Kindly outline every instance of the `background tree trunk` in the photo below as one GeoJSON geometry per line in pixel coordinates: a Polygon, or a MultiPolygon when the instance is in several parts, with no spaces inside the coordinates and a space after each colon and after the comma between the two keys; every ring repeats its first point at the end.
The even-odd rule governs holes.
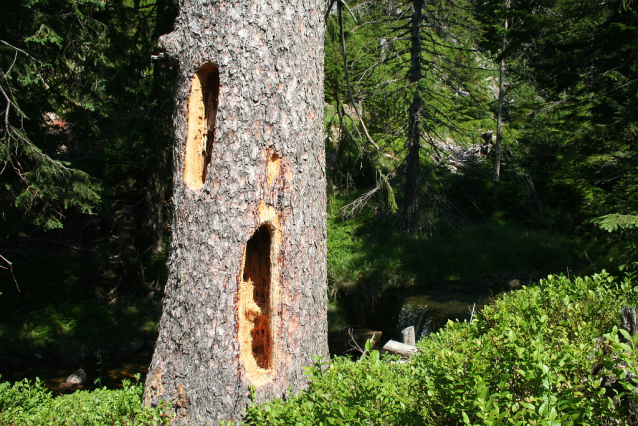
{"type": "Polygon", "coordinates": [[[174,110],[174,212],[169,263],[169,276],[156,349],[146,382],[144,402],[156,406],[161,399],[172,401],[177,413],[175,423],[211,424],[241,417],[250,398],[249,384],[255,387],[257,402],[306,386],[302,367],[313,364],[312,354],[327,355],[325,156],[323,144],[323,3],[318,0],[291,0],[284,4],[277,2],[183,1],[174,32],[160,39],[167,52],[179,60],[174,110]]]}
{"type": "MultiPolygon", "coordinates": [[[[166,119],[170,116],[171,111],[158,99],[163,99],[163,90],[161,83],[164,77],[170,81],[174,80],[173,70],[165,64],[160,64],[156,60],[153,64],[153,78],[151,96],[152,101],[149,107],[149,121],[150,127],[145,142],[152,152],[148,155],[147,188],[145,202],[145,208],[142,226],[142,236],[144,240],[144,250],[148,248],[154,253],[160,253],[163,249],[163,240],[165,220],[165,209],[164,205],[167,195],[166,180],[168,169],[169,143],[172,126],[166,119]]],[[[177,13],[177,3],[173,0],[156,0],[155,4],[157,9],[153,33],[153,37],[156,41],[161,35],[169,32],[173,29],[175,17],[177,13]]]]}
{"type": "MultiPolygon", "coordinates": [[[[166,197],[166,191],[165,182],[167,174],[167,158],[169,154],[169,140],[170,128],[163,120],[170,116],[164,108],[155,104],[150,106],[149,122],[150,128],[146,136],[146,143],[151,152],[148,156],[147,187],[145,197],[145,207],[142,225],[142,236],[144,240],[143,250],[148,248],[154,253],[160,253],[163,248],[163,229],[165,224],[164,215],[164,204],[166,197]]],[[[164,71],[155,63],[152,70],[156,76],[164,71]]],[[[159,98],[159,92],[155,98],[159,98]]],[[[156,87],[155,91],[160,92],[156,87]]]]}
{"type": "Polygon", "coordinates": [[[421,54],[422,55],[421,33],[423,0],[414,0],[413,5],[413,12],[411,22],[411,49],[410,82],[413,87],[413,99],[409,109],[409,122],[407,144],[406,171],[403,207],[403,227],[409,232],[418,232],[418,200],[421,174],[420,167],[421,111],[423,103],[420,93],[419,82],[422,78],[421,54]]]}
{"type": "MultiPolygon", "coordinates": [[[[500,182],[502,149],[502,121],[504,97],[504,87],[505,61],[506,39],[503,35],[501,52],[502,58],[500,63],[499,78],[498,112],[497,115],[497,129],[495,151],[495,158],[493,171],[492,192],[492,197],[497,198],[498,194],[498,186],[500,182]]],[[[508,30],[508,21],[506,18],[503,29],[508,30]]],[[[506,12],[509,8],[509,0],[506,0],[506,12]]]]}

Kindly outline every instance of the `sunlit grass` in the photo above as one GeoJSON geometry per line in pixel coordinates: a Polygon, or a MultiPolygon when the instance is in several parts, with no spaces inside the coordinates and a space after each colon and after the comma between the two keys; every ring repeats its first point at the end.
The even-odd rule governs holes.
{"type": "MultiPolygon", "coordinates": [[[[505,221],[488,220],[468,225],[461,229],[443,229],[431,234],[411,235],[390,230],[385,225],[377,223],[371,213],[365,211],[356,219],[340,220],[336,205],[328,221],[328,271],[331,296],[355,291],[368,302],[389,287],[412,287],[427,286],[434,282],[461,279],[467,280],[486,276],[519,273],[522,277],[549,273],[566,272],[576,258],[575,244],[564,237],[553,233],[527,229],[505,221]]],[[[337,202],[344,202],[337,197],[337,202]]]]}
{"type": "Polygon", "coordinates": [[[471,278],[483,275],[507,272],[542,271],[564,271],[573,257],[573,247],[567,240],[551,233],[527,230],[512,225],[487,222],[473,225],[461,230],[450,230],[440,234],[414,236],[392,233],[366,234],[362,225],[352,221],[341,222],[333,219],[329,225],[328,242],[329,251],[328,258],[331,279],[335,281],[354,281],[375,271],[390,274],[406,273],[418,283],[444,279],[471,278]]]}

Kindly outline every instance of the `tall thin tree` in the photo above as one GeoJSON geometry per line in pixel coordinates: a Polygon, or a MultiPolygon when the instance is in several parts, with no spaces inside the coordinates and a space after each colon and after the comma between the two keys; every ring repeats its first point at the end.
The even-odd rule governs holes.
{"type": "MultiPolygon", "coordinates": [[[[499,73],[499,86],[498,101],[497,124],[494,167],[493,171],[492,192],[492,197],[497,198],[498,194],[498,186],[500,181],[501,169],[502,145],[502,132],[504,93],[504,80],[506,63],[505,62],[506,38],[505,33],[502,38],[501,51],[501,57],[499,73]]],[[[504,30],[508,31],[508,20],[506,17],[504,24],[504,30]]],[[[509,9],[510,1],[507,0],[505,5],[506,11],[509,9]]]]}
{"type": "Polygon", "coordinates": [[[418,232],[418,205],[421,171],[420,163],[421,141],[421,116],[423,104],[419,84],[422,78],[422,47],[421,34],[424,0],[414,0],[411,20],[410,49],[410,62],[409,79],[413,94],[412,102],[409,108],[406,168],[405,185],[403,205],[403,224],[405,229],[411,232],[418,232]]]}

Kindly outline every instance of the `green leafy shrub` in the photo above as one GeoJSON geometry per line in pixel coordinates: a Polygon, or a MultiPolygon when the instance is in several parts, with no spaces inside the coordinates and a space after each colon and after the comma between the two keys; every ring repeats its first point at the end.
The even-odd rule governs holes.
{"type": "Polygon", "coordinates": [[[472,323],[449,322],[446,328],[421,340],[418,344],[421,350],[409,363],[392,363],[392,359],[379,360],[376,353],[356,363],[337,358],[328,369],[322,370],[317,366],[310,369],[311,383],[309,389],[284,402],[278,400],[249,408],[247,420],[254,425],[392,425],[577,425],[626,424],[629,415],[624,401],[638,399],[633,390],[637,384],[632,378],[637,373],[638,337],[633,338],[621,329],[625,341],[621,340],[617,327],[621,318],[621,307],[627,304],[636,306],[638,295],[632,275],[621,282],[604,273],[590,277],[570,279],[562,276],[550,276],[537,285],[504,295],[483,310],[472,323]],[[618,380],[615,387],[607,386],[615,376],[618,380]]]}
{"type": "Polygon", "coordinates": [[[123,381],[123,388],[116,390],[98,389],[91,391],[78,391],[72,394],[55,397],[38,380],[31,382],[26,380],[12,384],[6,382],[0,384],[0,426],[45,425],[77,426],[84,425],[119,425],[123,426],[146,425],[168,425],[171,419],[164,406],[158,410],[141,406],[142,384],[133,384],[128,380],[123,381]]]}
{"type": "Polygon", "coordinates": [[[596,362],[610,362],[610,354],[603,351],[606,344],[596,340],[620,322],[620,309],[623,303],[635,302],[635,293],[630,279],[618,284],[607,274],[570,280],[565,277],[550,276],[539,285],[506,295],[496,303],[486,308],[472,324],[449,323],[447,329],[420,343],[423,352],[413,359],[413,368],[422,394],[428,397],[432,410],[429,416],[432,424],[523,424],[600,424],[601,417],[614,417],[618,415],[611,399],[599,389],[605,369],[593,374],[596,362]]]}
{"type": "Polygon", "coordinates": [[[308,390],[285,402],[277,399],[262,405],[252,405],[248,410],[247,419],[250,424],[274,426],[283,425],[358,425],[421,424],[416,400],[411,393],[413,381],[404,374],[401,364],[393,364],[387,360],[380,360],[378,350],[355,364],[345,358],[336,358],[327,370],[323,371],[324,364],[319,362],[308,369],[307,373],[310,377],[311,383],[308,390]]]}
{"type": "MultiPolygon", "coordinates": [[[[306,372],[310,377],[310,387],[287,400],[276,400],[248,407],[246,422],[256,425],[576,425],[628,424],[628,402],[638,404],[638,396],[635,392],[638,369],[638,337],[619,329],[621,306],[638,304],[638,291],[635,286],[635,275],[620,281],[605,273],[589,277],[571,279],[561,276],[550,276],[537,285],[504,295],[481,311],[472,323],[449,322],[446,328],[423,339],[417,344],[422,350],[407,363],[391,357],[382,359],[375,350],[357,363],[337,357],[328,368],[320,360],[306,372]]],[[[55,398],[38,382],[0,383],[0,426],[43,424],[71,425],[162,425],[171,422],[164,410],[152,410],[141,406],[142,385],[125,382],[123,389],[84,391],[55,398]]]]}

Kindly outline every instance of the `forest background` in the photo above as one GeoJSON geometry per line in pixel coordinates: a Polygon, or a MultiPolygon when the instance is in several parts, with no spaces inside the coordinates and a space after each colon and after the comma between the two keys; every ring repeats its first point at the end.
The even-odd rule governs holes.
{"type": "MultiPolygon", "coordinates": [[[[326,4],[325,119],[329,208],[329,284],[331,329],[355,322],[363,325],[388,289],[482,283],[517,276],[533,281],[548,273],[585,274],[607,269],[615,272],[635,270],[637,209],[638,17],[633,1],[575,2],[566,0],[520,1],[332,1],[326,4]]],[[[97,348],[117,348],[154,339],[164,282],[171,212],[171,118],[174,66],[156,47],[159,36],[170,32],[177,12],[176,0],[29,0],[4,2],[0,19],[0,133],[0,355],[6,362],[38,363],[33,354],[72,362],[95,356],[97,348]]]]}

